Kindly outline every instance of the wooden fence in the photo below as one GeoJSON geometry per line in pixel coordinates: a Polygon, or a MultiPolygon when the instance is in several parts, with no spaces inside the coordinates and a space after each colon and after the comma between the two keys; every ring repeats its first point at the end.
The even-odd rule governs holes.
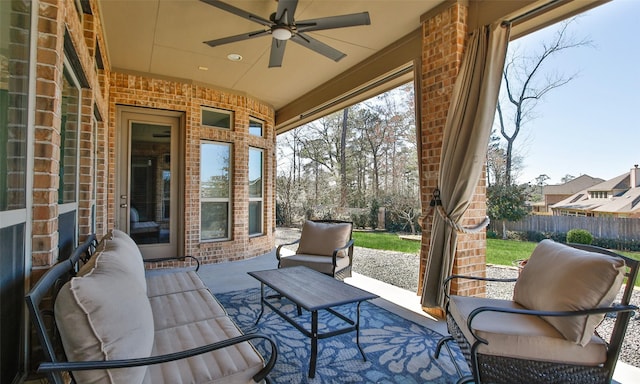
{"type": "Polygon", "coordinates": [[[507,230],[525,232],[530,231],[548,233],[566,233],[572,229],[584,229],[590,232],[595,238],[604,239],[633,240],[640,240],[640,219],[600,217],[547,216],[535,215],[530,215],[518,222],[507,222],[506,226],[507,230]]]}

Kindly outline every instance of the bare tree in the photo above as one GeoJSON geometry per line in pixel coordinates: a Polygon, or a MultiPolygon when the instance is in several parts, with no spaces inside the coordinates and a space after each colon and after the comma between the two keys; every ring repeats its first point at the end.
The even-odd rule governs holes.
{"type": "Polygon", "coordinates": [[[340,146],[340,207],[343,208],[347,206],[347,196],[348,192],[346,164],[346,151],[348,124],[349,109],[348,107],[343,110],[343,113],[341,135],[340,146]]]}
{"type": "Polygon", "coordinates": [[[516,50],[510,51],[503,73],[502,91],[506,100],[499,100],[497,106],[497,113],[501,136],[506,140],[505,163],[505,184],[510,185],[513,180],[512,170],[514,147],[515,141],[525,124],[535,117],[533,111],[541,99],[551,91],[565,85],[574,79],[577,74],[566,75],[557,71],[547,70],[545,64],[553,57],[567,50],[589,45],[592,41],[584,39],[578,40],[569,33],[569,26],[577,20],[574,18],[561,23],[551,43],[543,42],[540,51],[528,56],[516,50]],[[506,120],[506,116],[510,116],[510,121],[506,120]]]}

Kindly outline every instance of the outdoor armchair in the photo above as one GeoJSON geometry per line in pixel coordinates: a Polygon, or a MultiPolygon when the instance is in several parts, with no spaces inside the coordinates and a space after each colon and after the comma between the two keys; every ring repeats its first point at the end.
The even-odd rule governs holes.
{"type": "Polygon", "coordinates": [[[276,256],[278,260],[278,268],[302,265],[336,278],[341,279],[351,276],[354,244],[352,237],[353,223],[345,221],[329,220],[308,221],[303,224],[300,238],[293,242],[279,245],[276,250],[276,256]],[[283,246],[298,244],[296,254],[284,254],[283,246]]]}
{"type": "Polygon", "coordinates": [[[629,304],[638,272],[638,261],[601,248],[576,244],[566,245],[544,240],[536,248],[517,279],[495,279],[454,275],[445,280],[445,290],[454,279],[470,279],[501,282],[516,281],[512,300],[449,295],[445,308],[447,324],[450,335],[441,338],[434,355],[437,359],[443,346],[450,351],[448,342],[456,341],[471,370],[471,375],[461,377],[458,383],[610,383],[630,318],[639,307],[629,304]],[[611,335],[601,335],[595,330],[606,314],[616,318],[611,335]],[[619,294],[624,280],[624,291],[619,294]]]}

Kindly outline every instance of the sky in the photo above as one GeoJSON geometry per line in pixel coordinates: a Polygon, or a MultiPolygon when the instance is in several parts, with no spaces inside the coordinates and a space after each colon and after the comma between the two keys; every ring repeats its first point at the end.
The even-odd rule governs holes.
{"type": "MultiPolygon", "coordinates": [[[[546,184],[559,184],[565,175],[579,176],[585,174],[607,180],[627,172],[640,161],[640,46],[638,30],[640,23],[640,0],[614,0],[582,14],[570,29],[577,39],[586,38],[592,41],[592,47],[582,47],[564,52],[552,63],[566,74],[578,73],[577,77],[566,85],[551,91],[535,109],[537,117],[525,126],[516,140],[516,146],[523,157],[523,169],[518,177],[518,182],[535,184],[535,178],[544,173],[550,177],[546,184]]],[[[558,26],[551,26],[511,42],[510,46],[518,44],[521,50],[533,49],[553,36],[558,26]]]]}

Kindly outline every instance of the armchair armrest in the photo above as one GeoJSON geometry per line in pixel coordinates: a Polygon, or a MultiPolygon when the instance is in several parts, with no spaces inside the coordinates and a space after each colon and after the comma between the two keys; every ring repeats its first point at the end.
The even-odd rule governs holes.
{"type": "MultiPolygon", "coordinates": [[[[337,265],[337,255],[339,251],[350,248],[352,247],[354,243],[354,239],[350,239],[344,246],[337,248],[333,251],[332,258],[333,266],[336,267],[337,265]]],[[[348,252],[347,256],[351,259],[353,255],[352,256],[352,252],[348,252]]]]}
{"type": "Polygon", "coordinates": [[[489,311],[494,312],[508,313],[535,316],[544,316],[563,317],[580,316],[600,314],[629,312],[638,310],[638,307],[634,305],[617,305],[613,306],[572,311],[545,311],[511,308],[505,308],[485,306],[479,307],[470,312],[467,322],[468,329],[474,338],[478,341],[484,344],[488,344],[487,340],[482,338],[475,333],[472,327],[472,323],[474,318],[481,313],[489,311]]]}
{"type": "Polygon", "coordinates": [[[258,334],[248,334],[199,347],[163,355],[129,359],[123,360],[99,361],[52,362],[45,362],[39,365],[37,372],[83,371],[86,370],[128,368],[163,363],[183,359],[199,355],[254,339],[264,339],[270,344],[271,350],[271,354],[269,359],[264,368],[259,371],[252,379],[256,382],[262,381],[273,368],[276,362],[278,352],[275,342],[270,338],[264,335],[258,334]]]}
{"type": "Polygon", "coordinates": [[[518,278],[503,278],[505,279],[497,278],[492,278],[476,276],[456,275],[452,275],[447,277],[443,282],[445,296],[448,300],[450,297],[448,287],[448,285],[452,280],[457,279],[462,279],[475,280],[493,282],[516,282],[518,278]]]}
{"type": "Polygon", "coordinates": [[[292,245],[297,244],[299,243],[301,239],[300,238],[292,242],[280,244],[277,248],[276,250],[276,254],[277,260],[280,260],[281,256],[281,248],[284,246],[292,245]]]}
{"type": "Polygon", "coordinates": [[[188,256],[172,257],[166,258],[144,259],[142,260],[146,263],[160,262],[167,261],[175,260],[180,261],[185,261],[187,257],[188,258],[192,259],[196,262],[196,267],[195,271],[197,272],[200,268],[200,264],[199,259],[193,256],[187,255],[188,256]]]}

